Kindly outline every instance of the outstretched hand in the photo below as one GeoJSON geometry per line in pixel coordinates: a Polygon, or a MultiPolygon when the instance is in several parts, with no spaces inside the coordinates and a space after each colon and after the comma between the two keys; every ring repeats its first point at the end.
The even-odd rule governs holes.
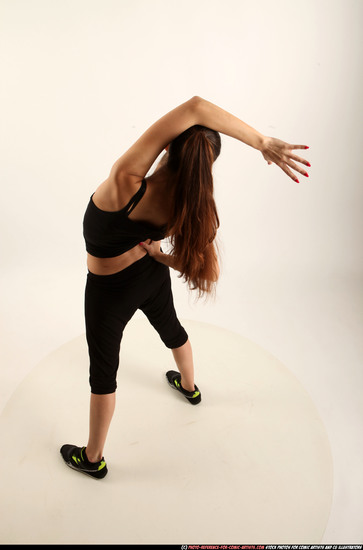
{"type": "Polygon", "coordinates": [[[298,172],[307,177],[309,176],[305,169],[296,164],[296,161],[306,166],[311,167],[310,163],[306,160],[292,153],[292,150],[297,149],[308,149],[308,146],[302,145],[292,145],[273,137],[265,137],[261,151],[262,155],[269,165],[274,163],[282,169],[290,178],[299,183],[299,181],[290,168],[298,172]]]}

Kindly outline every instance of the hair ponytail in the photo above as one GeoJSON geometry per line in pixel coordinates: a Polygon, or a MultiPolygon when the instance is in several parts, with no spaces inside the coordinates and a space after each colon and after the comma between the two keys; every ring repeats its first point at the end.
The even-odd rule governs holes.
{"type": "Polygon", "coordinates": [[[198,289],[199,296],[212,291],[219,275],[218,260],[215,244],[215,237],[220,223],[214,198],[213,187],[212,165],[219,154],[221,146],[219,133],[199,125],[190,128],[177,137],[169,146],[168,165],[175,174],[175,182],[174,207],[168,226],[168,233],[171,237],[172,250],[182,268],[181,274],[185,279],[191,289],[198,289]]]}

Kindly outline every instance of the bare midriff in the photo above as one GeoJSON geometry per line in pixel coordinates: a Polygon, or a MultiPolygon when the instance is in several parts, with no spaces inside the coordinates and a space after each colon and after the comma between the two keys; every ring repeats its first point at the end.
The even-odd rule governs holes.
{"type": "Polygon", "coordinates": [[[148,252],[140,246],[138,245],[133,248],[118,256],[110,258],[100,258],[87,254],[87,267],[90,272],[96,275],[110,275],[121,271],[145,256],[148,252]]]}

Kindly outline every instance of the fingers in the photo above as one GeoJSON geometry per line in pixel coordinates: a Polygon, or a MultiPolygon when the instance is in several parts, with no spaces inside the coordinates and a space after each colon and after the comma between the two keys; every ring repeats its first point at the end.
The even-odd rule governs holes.
{"type": "Polygon", "coordinates": [[[289,145],[289,148],[292,149],[309,149],[309,146],[303,145],[289,145]]]}
{"type": "Polygon", "coordinates": [[[307,160],[295,155],[289,155],[289,158],[295,161],[300,162],[300,163],[305,165],[309,167],[311,167],[311,165],[307,160]]]}
{"type": "MultiPolygon", "coordinates": [[[[297,179],[295,174],[289,169],[291,168],[306,177],[309,177],[309,175],[305,170],[290,159],[285,156],[286,157],[282,160],[280,159],[276,161],[275,160],[275,164],[281,168],[288,176],[296,182],[299,183],[299,180],[297,179]]],[[[267,161],[268,165],[272,164],[272,162],[268,160],[267,161]]]]}
{"type": "Polygon", "coordinates": [[[299,183],[299,181],[293,173],[285,164],[286,163],[276,163],[292,180],[298,183],[299,183]]]}
{"type": "Polygon", "coordinates": [[[306,177],[309,177],[308,173],[302,168],[297,165],[296,163],[291,160],[286,160],[286,164],[292,168],[306,177]]]}
{"type": "MultiPolygon", "coordinates": [[[[289,152],[284,155],[282,162],[287,164],[291,168],[295,170],[299,173],[306,177],[309,177],[309,175],[304,168],[295,163],[298,162],[306,166],[311,166],[309,162],[305,159],[296,155],[292,154],[289,152]]],[[[298,182],[298,180],[294,174],[290,170],[286,169],[288,170],[284,170],[294,181],[298,182]]],[[[294,145],[290,148],[302,148],[306,149],[309,146],[301,145],[294,145]]],[[[282,168],[282,165],[279,166],[282,168]]]]}
{"type": "Polygon", "coordinates": [[[144,242],[140,242],[139,245],[140,246],[152,257],[157,253],[160,247],[160,242],[162,241],[153,241],[150,239],[146,239],[148,240],[144,242]]]}
{"type": "Polygon", "coordinates": [[[278,166],[294,181],[299,183],[299,181],[292,170],[294,170],[308,178],[309,175],[304,168],[305,166],[310,167],[310,163],[305,159],[292,153],[292,149],[308,149],[308,146],[299,144],[290,144],[271,138],[269,145],[262,153],[264,158],[267,162],[269,166],[274,163],[278,166]],[[304,165],[300,167],[298,163],[304,165]]]}

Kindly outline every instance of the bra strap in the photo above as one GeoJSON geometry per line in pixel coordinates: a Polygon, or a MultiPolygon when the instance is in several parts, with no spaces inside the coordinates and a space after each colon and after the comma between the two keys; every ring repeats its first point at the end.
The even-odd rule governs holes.
{"type": "Polygon", "coordinates": [[[128,204],[126,205],[124,209],[126,214],[129,215],[139,202],[143,196],[145,192],[146,188],[146,181],[147,180],[143,179],[140,188],[130,200],[128,204]]]}

